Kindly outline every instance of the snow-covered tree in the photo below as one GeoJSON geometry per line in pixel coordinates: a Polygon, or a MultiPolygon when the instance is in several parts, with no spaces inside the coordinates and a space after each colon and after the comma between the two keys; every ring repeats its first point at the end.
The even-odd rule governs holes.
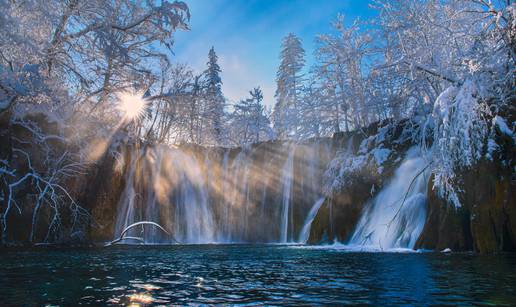
{"type": "Polygon", "coordinates": [[[204,90],[205,92],[204,97],[205,101],[204,110],[204,117],[206,121],[206,128],[212,136],[214,144],[221,144],[223,140],[224,129],[223,124],[224,111],[225,103],[225,99],[222,93],[222,81],[220,76],[221,70],[218,64],[218,58],[213,47],[209,50],[207,68],[204,72],[204,90]]]}
{"type": "MultiPolygon", "coordinates": [[[[93,164],[106,152],[114,134],[112,128],[120,129],[120,116],[115,107],[118,92],[128,89],[145,90],[156,80],[156,74],[149,67],[161,67],[156,62],[168,60],[166,54],[157,52],[157,43],[171,48],[173,32],[179,29],[186,29],[189,13],[187,6],[181,2],[162,1],[158,3],[138,1],[87,1],[30,0],[26,1],[0,1],[0,149],[0,214],[2,241],[8,240],[9,215],[30,209],[33,214],[33,230],[40,222],[40,216],[48,217],[48,234],[42,238],[49,240],[58,239],[65,219],[69,216],[73,233],[78,233],[87,214],[77,202],[69,184],[74,176],[82,176],[84,167],[93,164]],[[100,146],[94,140],[103,140],[106,145],[100,146]]],[[[32,232],[29,241],[42,237],[32,232]]]]}
{"type": "Polygon", "coordinates": [[[335,96],[328,100],[333,103],[327,106],[334,112],[334,124],[335,132],[339,132],[341,123],[343,120],[346,131],[349,131],[351,126],[355,128],[369,124],[372,120],[370,110],[366,105],[366,93],[367,81],[363,71],[365,58],[370,52],[371,36],[360,32],[359,22],[355,21],[349,28],[344,25],[344,16],[338,15],[337,19],[333,24],[334,29],[337,31],[337,35],[318,35],[316,42],[318,47],[315,53],[317,61],[315,72],[319,77],[323,86],[327,88],[327,91],[335,96]]]}
{"type": "Polygon", "coordinates": [[[298,131],[298,105],[300,98],[300,92],[302,88],[302,76],[301,72],[304,66],[305,61],[304,57],[305,53],[300,38],[290,32],[282,41],[280,57],[280,64],[277,72],[276,79],[277,88],[275,95],[277,100],[273,112],[273,116],[274,130],[279,138],[293,137],[297,137],[298,131]]]}
{"type": "Polygon", "coordinates": [[[398,120],[403,119],[403,138],[421,146],[433,175],[433,187],[441,197],[456,206],[461,206],[461,174],[482,161],[494,161],[514,170],[514,158],[506,156],[507,144],[512,147],[516,141],[514,136],[515,60],[515,23],[516,7],[513,2],[480,0],[441,1],[379,0],[374,5],[380,14],[365,29],[372,39],[367,39],[366,49],[356,48],[361,40],[352,38],[367,37],[359,28],[350,36],[346,27],[340,26],[340,37],[320,36],[316,62],[317,88],[326,90],[326,96],[331,97],[340,93],[339,78],[332,66],[342,62],[345,99],[351,100],[350,116],[358,117],[359,121],[351,123],[354,130],[374,120],[391,119],[380,124],[378,134],[365,138],[356,156],[342,151],[329,166],[329,182],[341,189],[346,177],[358,171],[367,171],[368,163],[385,151],[384,145],[385,137],[382,130],[400,127],[398,120]],[[340,59],[361,60],[367,64],[360,75],[352,72],[349,67],[361,67],[356,64],[349,66],[349,62],[340,59]],[[351,83],[356,75],[362,84],[359,91],[363,93],[363,103],[351,83]],[[369,114],[361,114],[362,106],[369,110],[369,114]]]}
{"type": "Polygon", "coordinates": [[[322,90],[318,85],[316,80],[313,78],[307,82],[302,90],[298,109],[299,119],[300,119],[299,124],[298,137],[304,139],[314,137],[320,137],[321,135],[325,135],[324,130],[324,100],[325,98],[322,94],[322,90]]]}
{"type": "Polygon", "coordinates": [[[269,119],[268,119],[264,105],[262,104],[263,96],[262,90],[258,87],[249,92],[250,96],[249,98],[239,101],[234,107],[234,111],[232,117],[232,122],[233,139],[236,144],[243,145],[260,142],[272,138],[272,132],[269,119]]]}
{"type": "Polygon", "coordinates": [[[194,94],[194,83],[200,77],[194,77],[193,72],[186,64],[175,64],[173,65],[164,65],[159,80],[155,87],[151,88],[156,94],[148,98],[151,100],[149,111],[148,123],[145,127],[145,132],[141,137],[147,140],[152,140],[159,143],[176,143],[177,141],[188,140],[195,143],[195,119],[199,117],[199,112],[198,99],[194,94]]]}

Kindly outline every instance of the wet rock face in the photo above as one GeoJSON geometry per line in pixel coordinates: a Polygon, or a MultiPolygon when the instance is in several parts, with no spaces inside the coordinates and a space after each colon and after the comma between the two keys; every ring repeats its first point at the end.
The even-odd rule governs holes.
{"type": "Polygon", "coordinates": [[[483,161],[473,168],[463,173],[461,177],[463,192],[461,196],[462,207],[456,208],[442,200],[432,189],[432,183],[429,184],[428,213],[425,227],[417,243],[416,248],[432,249],[441,250],[447,248],[459,251],[471,250],[483,253],[489,253],[503,251],[516,251],[516,202],[514,198],[516,185],[511,179],[510,171],[494,162],[483,161]]]}
{"type": "MultiPolygon", "coordinates": [[[[516,218],[515,183],[511,167],[503,164],[513,153],[511,138],[507,143],[505,156],[493,161],[484,161],[460,175],[462,207],[456,208],[439,197],[432,188],[433,182],[429,181],[426,223],[415,248],[438,250],[449,248],[455,251],[471,250],[483,253],[503,251],[516,251],[516,218]]],[[[208,189],[215,227],[222,228],[228,223],[239,232],[245,227],[245,240],[255,242],[277,242],[281,231],[278,217],[281,213],[284,189],[281,179],[290,148],[287,142],[276,141],[256,144],[246,149],[247,153],[243,156],[242,149],[206,148],[195,145],[182,145],[181,150],[198,161],[210,160],[209,167],[201,166],[204,180],[221,180],[225,176],[232,176],[231,184],[241,185],[246,164],[251,174],[247,175],[246,189],[238,193],[228,192],[228,186],[211,185],[208,189]],[[229,203],[242,206],[227,218],[226,209],[229,203]],[[230,169],[224,174],[224,157],[230,169]]],[[[91,221],[84,233],[78,234],[71,232],[69,217],[63,216],[62,234],[53,240],[64,242],[90,241],[99,242],[113,239],[121,196],[127,184],[126,177],[137,145],[129,145],[121,149],[121,156],[117,158],[106,153],[87,169],[86,174],[67,179],[64,184],[77,202],[91,214],[91,221]]],[[[410,142],[392,143],[385,144],[393,153],[380,172],[373,168],[362,169],[347,180],[351,183],[327,197],[313,221],[308,242],[313,244],[348,241],[361,217],[364,205],[376,195],[384,184],[391,178],[410,142]]],[[[291,195],[288,222],[288,241],[295,241],[314,202],[321,197],[321,176],[338,149],[349,147],[355,154],[365,136],[360,132],[339,134],[330,139],[313,140],[296,145],[293,163],[291,195]],[[313,167],[314,159],[319,159],[313,167]]],[[[33,215],[34,197],[29,184],[18,191],[25,196],[16,200],[22,212],[11,212],[8,221],[8,241],[13,242],[29,242],[33,215]]],[[[145,199],[148,195],[150,168],[144,160],[137,160],[135,187],[140,198],[145,199]]],[[[32,242],[44,242],[53,212],[45,205],[39,213],[32,242]]],[[[10,150],[9,135],[0,135],[0,152],[3,158],[12,160],[18,170],[28,168],[22,157],[15,158],[10,150]]],[[[174,215],[174,208],[163,211],[158,221],[168,229],[173,229],[172,220],[165,218],[174,215]]],[[[29,139],[30,135],[23,128],[14,126],[4,130],[20,139],[29,139]]],[[[32,163],[36,167],[42,163],[29,143],[16,145],[34,156],[32,163]]],[[[58,128],[44,123],[44,119],[32,118],[49,131],[54,131],[58,128]]],[[[393,133],[392,138],[397,139],[404,129],[400,124],[393,133]]],[[[378,128],[371,126],[366,134],[375,134],[378,128]]],[[[142,201],[137,204],[140,211],[146,204],[142,201]]],[[[67,146],[56,141],[55,148],[67,146]]],[[[0,125],[5,126],[5,122],[0,121],[0,125]]]]}
{"type": "Polygon", "coordinates": [[[346,175],[346,184],[339,189],[333,191],[321,207],[313,222],[308,242],[312,244],[330,243],[336,240],[343,243],[348,242],[361,216],[365,205],[380,191],[383,186],[393,175],[395,170],[400,164],[405,153],[411,145],[411,140],[404,138],[404,129],[408,127],[410,123],[406,120],[394,126],[387,123],[375,123],[363,131],[336,134],[333,139],[340,149],[347,148],[349,155],[360,155],[359,151],[363,141],[378,134],[380,129],[387,127],[387,131],[379,142],[366,142],[367,148],[360,149],[368,151],[374,150],[374,146],[389,149],[392,153],[380,167],[373,163],[364,164],[364,167],[357,169],[346,175]]]}
{"type": "Polygon", "coordinates": [[[313,222],[308,243],[313,244],[330,243],[337,239],[340,242],[347,242],[351,236],[356,225],[361,217],[363,206],[371,196],[370,191],[371,183],[363,182],[357,182],[352,188],[344,190],[336,194],[330,199],[326,199],[313,222]]]}
{"type": "MultiPolygon", "coordinates": [[[[194,222],[191,215],[203,212],[196,220],[204,219],[209,225],[209,230],[201,230],[200,236],[202,240],[241,242],[279,242],[284,224],[282,209],[287,196],[289,204],[287,223],[287,242],[297,241],[307,215],[316,200],[321,197],[321,177],[330,158],[334,155],[333,139],[327,138],[298,144],[280,141],[259,143],[246,148],[210,148],[194,145],[183,145],[175,149],[150,146],[144,149],[126,148],[123,171],[115,170],[115,160],[107,156],[90,175],[90,179],[81,201],[92,213],[92,224],[88,235],[92,241],[110,241],[119,229],[120,215],[127,202],[122,194],[128,185],[133,185],[135,195],[130,221],[151,220],[156,221],[172,232],[175,239],[179,241],[190,240],[189,233],[194,222]],[[127,176],[130,172],[130,164],[135,164],[133,178],[128,182],[127,176]],[[293,160],[291,170],[285,173],[289,159],[293,160]],[[291,183],[287,185],[285,176],[289,177],[291,183]],[[185,211],[199,207],[200,211],[185,211]]],[[[167,239],[158,235],[144,238],[152,242],[167,239]]]]}
{"type": "MultiPolygon", "coordinates": [[[[430,181],[428,192],[429,197],[427,221],[416,248],[439,249],[450,248],[454,250],[460,250],[474,251],[482,253],[492,253],[504,251],[516,252],[516,183],[514,175],[515,166],[515,150],[513,136],[508,135],[497,127],[493,130],[497,147],[492,156],[492,160],[482,160],[472,167],[459,173],[455,184],[461,192],[459,196],[461,207],[455,208],[437,195],[432,189],[432,181],[430,181]]],[[[510,123],[516,120],[515,114],[506,110],[506,117],[510,123]]]]}
{"type": "Polygon", "coordinates": [[[464,202],[471,212],[471,228],[473,241],[475,250],[484,253],[500,251],[516,251],[516,201],[514,197],[516,189],[516,183],[510,179],[511,174],[505,169],[498,169],[496,165],[489,163],[481,163],[472,173],[465,176],[465,191],[467,191],[464,198],[464,202]]]}
{"type": "Polygon", "coordinates": [[[79,202],[91,213],[91,220],[88,229],[88,240],[96,242],[112,240],[114,230],[117,211],[117,205],[125,185],[125,173],[128,168],[127,161],[131,161],[131,150],[128,148],[122,150],[122,161],[117,161],[111,154],[105,154],[98,163],[89,170],[86,181],[83,187],[79,202]]]}
{"type": "Polygon", "coordinates": [[[470,223],[470,211],[466,208],[455,208],[447,203],[439,197],[433,189],[432,178],[428,186],[427,211],[427,216],[424,228],[415,246],[416,249],[441,250],[448,248],[454,251],[463,250],[472,250],[472,245],[470,223]]]}
{"type": "MultiPolygon", "coordinates": [[[[39,177],[45,175],[49,161],[58,157],[67,150],[74,150],[59,138],[52,138],[43,142],[35,137],[31,129],[36,131],[40,129],[50,135],[60,135],[61,131],[56,123],[48,121],[46,117],[40,114],[34,114],[24,117],[25,125],[12,121],[12,114],[5,112],[0,117],[0,159],[6,162],[10,169],[14,171],[15,176],[0,176],[0,187],[4,195],[9,195],[8,185],[18,182],[13,189],[14,198],[6,220],[6,232],[1,231],[4,244],[22,244],[30,242],[42,242],[50,232],[49,227],[54,214],[52,209],[48,205],[43,205],[37,210],[38,214],[34,215],[39,193],[37,182],[35,176],[39,177]],[[23,176],[33,173],[34,177],[27,177],[22,181],[23,176]]],[[[66,221],[71,213],[63,208],[60,212],[63,220],[60,224],[61,234],[51,234],[56,240],[65,241],[70,234],[70,224],[66,221]]],[[[68,183],[72,190],[77,186],[82,184],[82,177],[78,175],[70,179],[68,183]]],[[[3,214],[8,206],[8,197],[0,201],[0,214],[3,214]]],[[[77,195],[70,191],[72,196],[77,195]]]]}

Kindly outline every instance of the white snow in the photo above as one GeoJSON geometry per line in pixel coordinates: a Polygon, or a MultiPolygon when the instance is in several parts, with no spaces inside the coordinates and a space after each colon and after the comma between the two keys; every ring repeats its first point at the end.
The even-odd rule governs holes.
{"type": "Polygon", "coordinates": [[[383,164],[389,157],[392,151],[388,149],[384,148],[376,148],[374,149],[373,149],[372,153],[375,159],[377,165],[383,165],[383,164]]]}
{"type": "Polygon", "coordinates": [[[497,115],[493,119],[493,124],[494,124],[499,128],[501,132],[511,137],[513,136],[514,132],[508,126],[506,122],[502,117],[497,115]]]}
{"type": "MultiPolygon", "coordinates": [[[[461,205],[459,199],[456,178],[456,171],[469,168],[484,156],[484,147],[489,137],[489,126],[484,119],[490,114],[489,108],[486,103],[479,99],[477,83],[472,80],[468,80],[460,87],[453,86],[444,91],[437,99],[434,107],[434,111],[431,118],[434,123],[434,143],[431,149],[434,162],[434,185],[440,196],[446,199],[457,207],[461,205]]],[[[491,149],[495,148],[491,144],[491,149]]]]}

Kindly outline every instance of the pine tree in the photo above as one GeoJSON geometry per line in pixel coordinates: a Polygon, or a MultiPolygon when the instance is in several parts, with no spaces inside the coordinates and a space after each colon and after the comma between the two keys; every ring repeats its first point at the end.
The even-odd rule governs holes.
{"type": "Polygon", "coordinates": [[[302,87],[302,77],[301,70],[303,69],[305,61],[304,58],[305,52],[302,46],[301,40],[295,35],[291,33],[282,40],[282,49],[280,55],[281,60],[276,79],[277,84],[277,88],[275,96],[277,99],[273,114],[274,128],[278,138],[284,138],[293,135],[297,138],[298,112],[299,93],[302,87]]]}
{"type": "Polygon", "coordinates": [[[218,57],[213,47],[209,50],[207,68],[204,72],[205,107],[205,117],[207,120],[208,127],[213,137],[213,141],[217,144],[221,144],[223,137],[222,135],[223,131],[222,122],[223,122],[225,99],[222,93],[222,81],[220,76],[221,70],[218,64],[218,57]]]}
{"type": "Polygon", "coordinates": [[[270,126],[270,122],[265,112],[265,108],[262,103],[263,99],[263,91],[258,87],[249,92],[251,96],[251,100],[250,125],[251,131],[253,138],[253,142],[255,143],[266,138],[270,138],[272,135],[270,126]]]}
{"type": "Polygon", "coordinates": [[[251,97],[240,101],[235,106],[235,111],[233,115],[233,123],[232,127],[234,132],[236,144],[242,145],[259,142],[268,139],[272,138],[272,132],[270,126],[270,122],[266,114],[264,105],[262,104],[263,96],[262,90],[258,87],[249,92],[251,97]]]}

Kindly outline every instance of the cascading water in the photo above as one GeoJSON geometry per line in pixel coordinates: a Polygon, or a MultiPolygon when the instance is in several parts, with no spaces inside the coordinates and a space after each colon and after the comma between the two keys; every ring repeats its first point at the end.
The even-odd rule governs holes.
{"type": "MultiPolygon", "coordinates": [[[[179,185],[179,191],[176,195],[176,207],[181,210],[176,210],[175,223],[178,228],[176,230],[176,236],[178,241],[192,243],[209,243],[214,242],[215,234],[213,215],[208,203],[208,189],[205,177],[205,172],[197,162],[191,157],[178,150],[174,152],[172,160],[174,164],[174,168],[178,173],[180,180],[175,184],[179,185]]],[[[206,166],[207,159],[204,160],[206,166]]]]}
{"type": "Polygon", "coordinates": [[[132,157],[129,171],[126,180],[126,185],[119,203],[115,233],[115,237],[119,236],[124,228],[135,222],[143,220],[161,223],[166,225],[171,224],[169,228],[174,230],[174,238],[162,238],[154,228],[149,228],[132,230],[128,233],[132,236],[141,237],[148,243],[171,242],[177,240],[181,242],[196,243],[208,243],[214,241],[214,223],[212,213],[208,206],[208,193],[203,170],[196,160],[179,150],[161,146],[137,151],[132,157]],[[141,183],[143,189],[139,188],[141,183]],[[169,216],[162,216],[168,213],[169,216]]]}
{"type": "MultiPolygon", "coordinates": [[[[143,238],[146,243],[212,243],[251,242],[306,243],[309,237],[311,225],[319,209],[323,204],[321,180],[327,162],[332,156],[328,146],[317,142],[308,144],[269,144],[241,149],[226,149],[219,151],[202,148],[173,148],[158,146],[134,150],[126,172],[126,185],[119,201],[115,231],[115,239],[130,224],[140,221],[152,221],[164,226],[172,235],[168,236],[152,227],[139,226],[130,230],[127,236],[143,238]]],[[[350,246],[368,247],[374,249],[413,248],[425,222],[426,189],[429,175],[424,169],[426,162],[417,149],[409,150],[390,181],[366,207],[349,242],[350,246]]]]}
{"type": "Polygon", "coordinates": [[[424,226],[426,215],[426,191],[429,175],[426,169],[428,164],[421,155],[418,148],[412,148],[407,153],[406,157],[396,171],[393,178],[366,207],[351,239],[349,245],[381,250],[400,248],[413,248],[424,226]]]}
{"type": "Polygon", "coordinates": [[[228,183],[224,183],[229,186],[229,187],[224,206],[224,211],[229,214],[225,227],[227,231],[225,238],[225,242],[238,242],[245,241],[243,237],[245,230],[245,221],[247,220],[246,209],[245,209],[248,205],[248,199],[247,195],[249,178],[248,173],[249,166],[248,155],[250,154],[248,149],[246,147],[238,153],[231,166],[230,172],[227,176],[228,183]]]}
{"type": "MultiPolygon", "coordinates": [[[[115,226],[115,238],[119,238],[124,228],[135,222],[135,206],[134,204],[137,196],[133,184],[127,184],[126,185],[120,199],[117,212],[117,218],[115,226]]],[[[126,183],[132,183],[134,180],[135,174],[137,166],[137,162],[141,154],[139,151],[137,151],[131,155],[130,166],[126,176],[126,183]]],[[[129,235],[134,236],[135,230],[130,230],[129,235]]]]}
{"type": "MultiPolygon", "coordinates": [[[[238,149],[223,149],[196,147],[172,148],[165,146],[150,146],[132,151],[130,164],[126,169],[125,188],[119,200],[114,238],[118,238],[122,230],[134,222],[149,221],[161,224],[171,235],[165,233],[147,225],[138,226],[130,230],[127,236],[143,238],[146,243],[185,243],[294,242],[299,236],[307,216],[314,203],[321,194],[321,180],[327,161],[331,156],[327,143],[293,144],[286,145],[278,142],[238,149]]],[[[123,243],[134,243],[124,239],[123,243]]]]}
{"type": "Polygon", "coordinates": [[[282,202],[281,225],[280,238],[279,243],[287,243],[289,238],[288,237],[288,230],[290,215],[289,215],[291,199],[294,165],[294,158],[295,148],[289,148],[288,158],[283,168],[282,173],[283,193],[282,202]]]}
{"type": "MultiPolygon", "coordinates": [[[[221,230],[217,239],[219,242],[223,242],[227,241],[228,236],[229,232],[229,207],[225,200],[222,205],[223,205],[221,223],[221,230]]],[[[230,177],[228,173],[229,165],[229,150],[225,150],[223,155],[222,166],[222,194],[225,195],[230,192],[230,188],[228,182],[230,177]]]]}
{"type": "Polygon", "coordinates": [[[310,233],[311,226],[314,219],[319,209],[324,202],[325,198],[323,197],[316,201],[308,214],[307,218],[306,218],[298,240],[299,243],[305,243],[308,241],[310,233]]]}

